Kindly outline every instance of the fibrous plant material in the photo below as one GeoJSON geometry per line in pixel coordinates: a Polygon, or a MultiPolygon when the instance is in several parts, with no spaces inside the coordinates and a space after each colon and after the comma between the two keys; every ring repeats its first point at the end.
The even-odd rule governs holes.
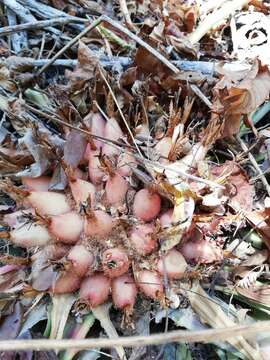
{"type": "MultiPolygon", "coordinates": [[[[210,357],[260,359],[261,339],[245,337],[257,331],[257,324],[236,326],[237,321],[246,324],[257,321],[254,309],[267,314],[269,228],[268,169],[269,165],[267,107],[265,102],[269,95],[269,69],[249,53],[247,57],[240,56],[238,39],[230,31],[231,16],[241,20],[241,14],[259,14],[264,21],[270,10],[263,1],[227,1],[212,2],[166,1],[114,2],[70,1],[5,0],[1,5],[0,120],[0,146],[1,196],[0,214],[1,226],[0,275],[2,321],[0,325],[0,336],[7,338],[7,323],[15,323],[10,339],[19,338],[18,328],[24,329],[26,337],[47,337],[61,341],[66,338],[67,349],[57,341],[50,344],[66,352],[57,354],[61,360],[83,359],[89,356],[116,356],[107,348],[114,348],[121,359],[148,358],[158,353],[157,358],[186,349],[193,357],[193,346],[167,344],[159,348],[145,348],[150,343],[159,345],[170,341],[209,342],[219,339],[228,344],[200,345],[200,358],[205,359],[204,350],[210,357]],[[130,338],[121,337],[140,333],[141,328],[149,337],[130,338]],[[111,339],[98,339],[95,344],[86,338],[105,335],[111,339]],[[193,332],[170,333],[179,326],[193,332]],[[125,346],[140,346],[140,350],[131,353],[125,346]],[[206,325],[214,329],[200,332],[206,325]],[[68,339],[75,339],[73,348],[68,339]],[[237,334],[232,338],[232,328],[237,334]]],[[[248,31],[249,41],[257,42],[253,36],[260,33],[248,31]]],[[[0,343],[0,350],[10,345],[0,343]]],[[[267,30],[264,39],[268,42],[267,30]]]]}

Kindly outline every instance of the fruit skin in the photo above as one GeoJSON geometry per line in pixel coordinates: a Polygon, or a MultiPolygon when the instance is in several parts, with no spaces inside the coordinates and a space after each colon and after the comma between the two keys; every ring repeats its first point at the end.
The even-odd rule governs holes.
{"type": "Polygon", "coordinates": [[[109,177],[106,183],[105,190],[106,194],[106,198],[109,204],[113,205],[117,205],[123,203],[124,200],[128,189],[128,182],[120,175],[116,173],[114,175],[109,177]]]}
{"type": "Polygon", "coordinates": [[[69,245],[75,244],[79,239],[83,229],[83,220],[80,215],[75,212],[70,212],[68,213],[59,215],[51,217],[50,219],[49,232],[54,236],[56,241],[62,242],[69,245]]]}
{"type": "Polygon", "coordinates": [[[79,277],[83,277],[91,268],[93,264],[95,259],[93,254],[84,247],[86,246],[81,245],[77,245],[73,247],[72,248],[67,256],[67,260],[70,261],[72,267],[71,270],[75,272],[79,277]]]}
{"type": "Polygon", "coordinates": [[[149,224],[141,224],[133,228],[130,234],[130,241],[133,247],[134,247],[138,254],[144,256],[149,254],[155,250],[157,246],[157,242],[155,238],[154,237],[154,231],[155,229],[153,224],[147,223],[149,224]]]}
{"type": "MultiPolygon", "coordinates": [[[[110,120],[106,122],[104,136],[106,138],[116,141],[119,139],[123,138],[123,133],[116,119],[112,118],[110,120]]],[[[102,150],[103,154],[109,156],[114,156],[119,154],[119,149],[109,144],[105,143],[102,150]]]]}
{"type": "Polygon", "coordinates": [[[202,241],[189,241],[182,245],[180,249],[181,252],[188,263],[192,262],[199,263],[205,263],[203,264],[211,263],[217,261],[221,261],[223,257],[222,249],[219,248],[209,242],[205,240],[200,240],[202,241]]]}
{"type": "Polygon", "coordinates": [[[155,193],[151,193],[148,189],[140,189],[136,194],[134,198],[133,208],[133,212],[135,216],[136,217],[140,220],[148,222],[156,218],[160,211],[161,207],[161,199],[159,195],[155,193]]]}
{"type": "Polygon", "coordinates": [[[121,276],[113,279],[112,282],[112,298],[114,306],[119,309],[123,309],[127,307],[133,308],[136,299],[137,293],[137,288],[134,281],[133,276],[132,278],[129,274],[125,274],[121,276]]]}
{"type": "Polygon", "coordinates": [[[183,256],[180,252],[174,249],[168,251],[166,255],[165,254],[164,259],[160,258],[157,264],[157,270],[160,274],[164,275],[166,270],[166,273],[169,279],[180,279],[185,271],[187,267],[187,264],[184,257],[183,256]],[[164,269],[164,262],[165,264],[165,272],[164,269]]]}
{"type": "Polygon", "coordinates": [[[80,289],[79,298],[85,302],[91,307],[95,307],[102,304],[107,301],[110,293],[110,279],[101,273],[97,273],[84,279],[81,285],[80,289]]]}
{"type": "Polygon", "coordinates": [[[58,215],[63,214],[68,212],[72,210],[71,209],[64,194],[55,192],[48,192],[34,191],[30,193],[30,194],[27,198],[27,200],[38,213],[42,215],[49,215],[47,216],[58,215]]]}
{"type": "Polygon", "coordinates": [[[86,202],[90,195],[91,203],[92,204],[94,204],[94,202],[96,190],[95,186],[91,183],[87,181],[81,179],[77,179],[74,181],[70,181],[69,185],[74,199],[78,206],[81,202],[82,203],[86,202]]]}
{"type": "Polygon", "coordinates": [[[155,271],[146,270],[142,270],[137,273],[136,280],[137,285],[141,292],[148,297],[154,300],[158,300],[163,292],[164,292],[163,287],[162,280],[159,274],[155,271]]]}
{"type": "Polygon", "coordinates": [[[104,171],[101,168],[101,166],[99,158],[99,152],[97,151],[89,150],[88,155],[88,166],[89,178],[94,185],[96,185],[101,184],[105,175],[104,171]]]}
{"type": "Polygon", "coordinates": [[[111,278],[114,278],[119,276],[127,272],[129,267],[129,261],[128,257],[126,253],[123,249],[117,248],[110,248],[112,249],[107,249],[102,255],[102,263],[104,274],[111,278]]]}
{"type": "Polygon", "coordinates": [[[161,214],[159,218],[161,227],[163,228],[168,227],[170,226],[172,222],[173,210],[174,209],[168,209],[168,210],[161,214]]]}
{"type": "Polygon", "coordinates": [[[80,288],[81,280],[81,278],[73,272],[71,271],[67,271],[59,276],[57,280],[55,282],[50,291],[54,294],[59,294],[72,293],[76,291],[80,288]]]}
{"type": "Polygon", "coordinates": [[[105,212],[101,210],[95,210],[97,211],[93,211],[93,212],[90,216],[86,217],[84,224],[84,231],[87,236],[92,236],[103,237],[108,236],[111,232],[113,228],[113,221],[111,216],[105,212]]]}
{"type": "Polygon", "coordinates": [[[49,190],[49,186],[51,182],[51,177],[47,176],[40,176],[35,178],[27,177],[22,177],[21,182],[22,180],[22,183],[28,190],[33,191],[47,191],[49,190]]]}
{"type": "Polygon", "coordinates": [[[46,227],[38,224],[33,223],[33,224],[26,223],[22,225],[21,225],[10,232],[10,240],[16,245],[24,248],[28,248],[32,247],[39,246],[41,247],[46,245],[51,241],[51,237],[46,227]]]}

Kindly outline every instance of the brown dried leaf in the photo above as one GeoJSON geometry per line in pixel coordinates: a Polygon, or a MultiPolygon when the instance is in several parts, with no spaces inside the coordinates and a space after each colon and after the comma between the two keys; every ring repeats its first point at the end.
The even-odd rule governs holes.
{"type": "Polygon", "coordinates": [[[239,72],[233,73],[232,72],[228,73],[225,71],[223,79],[216,85],[214,90],[215,98],[211,121],[218,115],[220,118],[224,118],[224,122],[220,137],[232,136],[239,131],[240,121],[242,115],[246,115],[256,110],[256,108],[262,104],[269,97],[270,87],[270,74],[268,70],[260,71],[258,62],[256,62],[250,70],[244,77],[239,79],[239,72]]]}
{"type": "Polygon", "coordinates": [[[230,198],[230,203],[232,207],[236,210],[240,210],[251,211],[253,207],[253,203],[254,189],[252,185],[250,185],[247,177],[243,169],[240,168],[235,162],[231,161],[226,161],[224,164],[212,166],[210,169],[211,174],[214,179],[225,176],[226,178],[226,190],[225,194],[230,198]]]}
{"type": "Polygon", "coordinates": [[[237,293],[251,300],[263,305],[270,306],[270,285],[266,285],[260,284],[262,285],[256,285],[256,284],[252,286],[247,288],[237,287],[236,288],[237,293]]]}
{"type": "Polygon", "coordinates": [[[79,90],[84,87],[85,82],[90,80],[94,78],[96,69],[98,64],[98,60],[96,56],[92,52],[84,43],[80,41],[78,49],[78,63],[74,71],[66,71],[66,75],[67,79],[69,79],[72,90],[79,90]]]}
{"type": "Polygon", "coordinates": [[[263,211],[254,211],[250,212],[245,215],[250,224],[261,234],[267,248],[270,249],[270,221],[269,217],[270,213],[270,209],[266,209],[263,211]]]}

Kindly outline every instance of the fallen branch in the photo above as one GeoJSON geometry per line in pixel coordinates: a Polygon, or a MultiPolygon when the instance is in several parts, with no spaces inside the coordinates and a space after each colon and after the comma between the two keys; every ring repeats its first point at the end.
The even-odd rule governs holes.
{"type": "Polygon", "coordinates": [[[44,20],[32,22],[29,22],[17,25],[9,26],[4,27],[0,28],[0,36],[3,36],[23,31],[27,31],[32,30],[30,31],[46,28],[51,26],[62,25],[72,22],[76,22],[81,23],[89,21],[87,19],[72,17],[58,17],[48,20],[44,20]]]}
{"type": "MultiPolygon", "coordinates": [[[[189,71],[198,72],[205,75],[209,75],[211,76],[220,74],[220,64],[216,62],[216,63],[201,61],[178,60],[174,61],[174,60],[170,62],[177,67],[181,71],[189,71]]],[[[129,57],[119,56],[114,56],[110,57],[97,53],[95,53],[100,62],[103,67],[108,68],[118,65],[125,67],[132,65],[133,60],[129,57]]],[[[21,64],[25,63],[27,66],[40,67],[47,65],[50,61],[50,59],[36,59],[25,57],[21,57],[18,59],[21,64]]],[[[76,59],[57,59],[49,65],[52,66],[75,67],[78,62],[76,59]]],[[[13,66],[14,57],[10,57],[4,60],[0,60],[2,64],[8,67],[13,66]]],[[[226,67],[230,69],[230,71],[237,71],[238,67],[238,63],[226,63],[226,67]]],[[[8,27],[0,29],[0,36],[2,35],[1,31],[8,27]]]]}
{"type": "MultiPolygon", "coordinates": [[[[34,0],[18,0],[18,2],[22,4],[25,9],[27,8],[29,9],[39,17],[45,19],[50,19],[58,17],[70,17],[68,14],[63,11],[62,11],[38,1],[34,0]]],[[[72,26],[81,31],[83,27],[79,24],[72,24],[74,25],[72,26]]]]}
{"type": "MultiPolygon", "coordinates": [[[[10,36],[11,45],[13,50],[16,54],[20,52],[23,48],[27,48],[28,45],[27,40],[27,34],[24,32],[16,32],[10,36]]],[[[6,10],[8,20],[9,28],[13,28],[18,26],[17,23],[17,17],[16,15],[11,9],[7,8],[7,12],[6,10]]],[[[0,31],[1,33],[1,28],[0,31]]]]}
{"type": "Polygon", "coordinates": [[[52,349],[57,350],[64,350],[73,348],[80,349],[107,348],[113,348],[117,346],[130,347],[138,347],[152,345],[157,345],[175,342],[187,342],[191,343],[198,342],[212,343],[214,341],[224,341],[237,336],[248,336],[263,332],[270,331],[270,321],[260,321],[249,325],[239,325],[225,328],[204,330],[196,331],[180,330],[146,336],[133,336],[123,337],[116,339],[110,339],[96,338],[79,340],[71,339],[65,339],[59,340],[47,339],[35,340],[37,339],[25,340],[0,340],[0,351],[14,351],[31,350],[40,351],[52,349]]]}
{"type": "Polygon", "coordinates": [[[79,41],[82,37],[86,35],[97,26],[102,22],[105,22],[109,24],[126,35],[133,40],[143,47],[158,59],[175,74],[179,74],[179,69],[161,54],[137,36],[117,22],[104,15],[95,20],[79,34],[71,40],[60,50],[51,58],[49,62],[45,65],[37,72],[37,76],[39,76],[52,64],[63,54],[71,47],[79,41]]]}
{"type": "Polygon", "coordinates": [[[31,14],[29,10],[15,0],[2,0],[2,1],[4,4],[6,6],[11,10],[24,22],[34,22],[36,21],[35,17],[31,14]]]}

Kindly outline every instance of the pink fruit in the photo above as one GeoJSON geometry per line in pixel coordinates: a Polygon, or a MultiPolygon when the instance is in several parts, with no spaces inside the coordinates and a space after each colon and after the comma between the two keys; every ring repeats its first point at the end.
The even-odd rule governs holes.
{"type": "Polygon", "coordinates": [[[81,285],[80,289],[80,293],[79,295],[80,299],[87,303],[90,307],[95,307],[102,304],[103,303],[108,299],[110,291],[110,280],[104,275],[100,273],[99,273],[88,277],[84,279],[81,285]]]}
{"type": "Polygon", "coordinates": [[[50,219],[49,229],[50,233],[54,236],[56,241],[62,242],[66,244],[75,244],[79,239],[81,233],[83,229],[83,219],[75,212],[70,212],[52,217],[50,219]]]}
{"type": "Polygon", "coordinates": [[[81,280],[79,276],[74,273],[75,272],[67,271],[69,272],[62,273],[56,280],[51,289],[52,293],[56,294],[60,294],[71,293],[77,291],[80,287],[81,280]]]}
{"type": "Polygon", "coordinates": [[[160,222],[162,228],[166,228],[170,226],[171,226],[173,213],[173,209],[169,209],[163,213],[159,218],[160,222]]]}
{"type": "Polygon", "coordinates": [[[113,248],[106,250],[102,255],[102,263],[104,274],[111,278],[114,278],[126,273],[129,267],[129,261],[128,257],[126,253],[123,249],[119,248],[113,248]]]}
{"type": "Polygon", "coordinates": [[[71,209],[64,194],[55,192],[46,192],[34,191],[30,193],[31,194],[27,197],[27,201],[29,201],[33,208],[36,209],[39,214],[44,215],[58,215],[66,213],[70,211],[71,209]]]}
{"type": "Polygon", "coordinates": [[[140,189],[136,194],[134,198],[133,208],[133,212],[135,216],[139,219],[147,222],[152,220],[157,216],[160,211],[161,205],[161,200],[159,195],[155,193],[150,192],[148,189],[140,189]]]}
{"type": "Polygon", "coordinates": [[[143,224],[137,226],[133,228],[130,234],[130,240],[132,245],[136,250],[139,254],[144,256],[151,253],[156,247],[157,245],[156,239],[154,237],[154,229],[155,229],[153,224],[143,224]]]}
{"type": "Polygon", "coordinates": [[[72,194],[75,201],[78,204],[86,202],[89,196],[91,200],[91,204],[94,204],[96,190],[94,185],[91,183],[87,181],[81,179],[77,179],[73,181],[71,180],[69,183],[72,194]]]}
{"type": "Polygon", "coordinates": [[[109,177],[106,183],[105,190],[106,194],[106,198],[109,204],[114,205],[120,204],[124,201],[128,188],[128,182],[120,175],[116,173],[115,174],[109,177]]]}
{"type": "Polygon", "coordinates": [[[137,289],[134,280],[130,275],[126,274],[125,274],[121,276],[113,279],[112,282],[112,294],[113,304],[114,304],[116,308],[121,309],[130,308],[132,309],[135,303],[136,298],[137,294],[137,289]]]}
{"type": "Polygon", "coordinates": [[[34,178],[28,177],[22,177],[22,184],[28,189],[26,190],[35,191],[48,191],[51,180],[51,178],[47,176],[42,176],[34,178]]]}
{"type": "Polygon", "coordinates": [[[137,275],[137,285],[144,295],[145,295],[150,298],[155,300],[160,298],[160,295],[163,294],[163,287],[162,280],[160,276],[157,272],[148,270],[141,270],[137,275]]]}
{"type": "Polygon", "coordinates": [[[71,262],[72,266],[72,271],[74,271],[79,277],[83,277],[90,269],[94,262],[94,255],[85,248],[85,246],[81,245],[75,245],[70,251],[67,257],[67,259],[71,262]]]}
{"type": "Polygon", "coordinates": [[[94,236],[103,237],[108,236],[111,232],[113,228],[113,221],[111,216],[105,212],[101,210],[95,210],[91,215],[86,217],[85,219],[84,226],[84,231],[87,236],[94,236]]]}
{"type": "Polygon", "coordinates": [[[187,267],[187,264],[184,257],[183,256],[180,252],[174,249],[171,249],[164,257],[164,258],[159,259],[158,263],[157,264],[157,269],[159,273],[163,275],[166,273],[169,279],[178,279],[182,277],[187,267]]]}

